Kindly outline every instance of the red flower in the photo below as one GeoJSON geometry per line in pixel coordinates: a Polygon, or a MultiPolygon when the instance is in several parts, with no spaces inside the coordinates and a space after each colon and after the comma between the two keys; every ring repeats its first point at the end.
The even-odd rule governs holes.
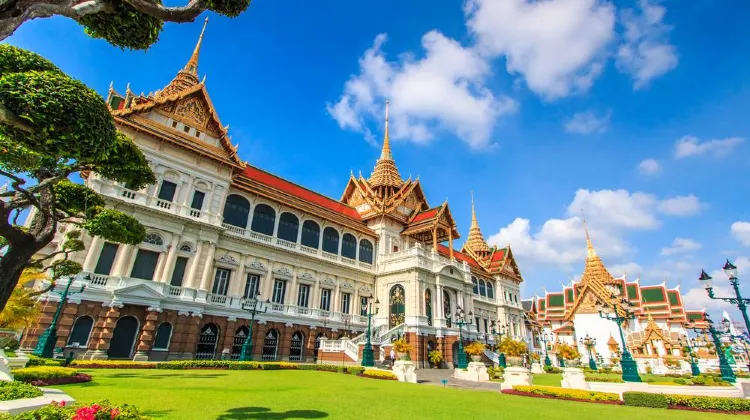
{"type": "Polygon", "coordinates": [[[116,419],[117,415],[119,414],[119,410],[117,408],[113,408],[110,413],[111,417],[112,420],[116,419]]]}

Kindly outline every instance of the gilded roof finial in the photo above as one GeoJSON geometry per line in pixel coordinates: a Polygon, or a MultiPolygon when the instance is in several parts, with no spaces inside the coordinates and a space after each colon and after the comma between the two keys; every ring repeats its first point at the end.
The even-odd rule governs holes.
{"type": "Polygon", "coordinates": [[[472,226],[478,225],[475,209],[474,198],[473,194],[473,190],[470,192],[471,196],[472,216],[471,226],[474,227],[472,226]]]}
{"type": "Polygon", "coordinates": [[[484,257],[486,253],[490,253],[490,249],[482,235],[476,215],[473,192],[471,190],[471,199],[472,217],[470,230],[464,247],[470,249],[480,257],[484,257]]]}
{"type": "Polygon", "coordinates": [[[404,183],[397,169],[391,152],[388,128],[388,114],[389,102],[386,100],[385,121],[385,131],[383,145],[380,157],[377,161],[375,167],[369,180],[370,186],[380,195],[384,198],[391,196],[395,190],[401,187],[404,183]]]}
{"type": "Polygon", "coordinates": [[[208,17],[206,17],[202,30],[195,48],[193,53],[189,60],[184,69],[185,70],[197,76],[198,72],[198,64],[201,46],[205,31],[208,21],[208,17]]]}
{"type": "Polygon", "coordinates": [[[380,158],[381,160],[386,159],[391,160],[393,159],[391,150],[390,146],[389,133],[388,120],[389,122],[389,102],[390,101],[386,100],[385,105],[385,121],[384,138],[383,145],[380,158]]]}
{"type": "Polygon", "coordinates": [[[597,257],[596,251],[595,251],[591,241],[585,217],[582,209],[581,208],[583,226],[585,231],[587,246],[587,257],[589,258],[593,258],[597,257]]]}

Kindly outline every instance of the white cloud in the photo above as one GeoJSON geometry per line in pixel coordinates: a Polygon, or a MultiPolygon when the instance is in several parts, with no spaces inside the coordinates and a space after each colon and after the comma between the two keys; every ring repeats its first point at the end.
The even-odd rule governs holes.
{"type": "Polygon", "coordinates": [[[718,156],[724,156],[730,153],[736,147],[745,142],[744,139],[739,137],[731,137],[723,139],[714,139],[703,142],[698,138],[693,136],[684,136],[675,142],[674,159],[681,159],[689,157],[705,155],[718,156]]]}
{"type": "Polygon", "coordinates": [[[643,271],[643,268],[638,264],[634,262],[630,262],[628,263],[611,265],[607,267],[610,274],[616,277],[626,276],[630,280],[637,278],[643,271]]]}
{"type": "Polygon", "coordinates": [[[662,213],[673,216],[689,216],[697,214],[703,206],[699,199],[694,195],[690,195],[686,196],[679,196],[663,200],[658,204],[658,210],[662,213]]]}
{"type": "Polygon", "coordinates": [[[645,0],[639,0],[639,11],[631,9],[623,9],[620,14],[620,20],[625,29],[623,36],[623,42],[616,53],[616,65],[619,70],[630,74],[634,80],[634,89],[639,89],[648,85],[650,81],[667,73],[676,67],[678,63],[677,48],[669,43],[669,33],[672,27],[662,22],[667,9],[653,1],[645,0]]]}
{"type": "Polygon", "coordinates": [[[565,122],[564,127],[565,131],[569,133],[585,134],[598,133],[603,133],[607,131],[611,115],[611,110],[601,116],[597,116],[592,110],[575,114],[572,118],[565,122]]]}
{"type": "Polygon", "coordinates": [[[430,31],[423,36],[422,43],[425,53],[423,58],[417,59],[410,55],[404,55],[397,61],[388,61],[382,49],[386,39],[386,34],[377,35],[373,44],[359,60],[360,72],[346,82],[343,94],[336,103],[327,105],[328,112],[338,123],[340,127],[368,134],[365,124],[365,118],[382,119],[384,101],[391,98],[391,138],[404,139],[420,143],[430,141],[437,131],[444,130],[451,132],[475,149],[490,145],[493,127],[499,117],[512,113],[517,109],[517,102],[504,95],[495,96],[484,84],[490,73],[489,63],[476,50],[468,48],[436,31],[430,31]]]}
{"type": "Polygon", "coordinates": [[[731,224],[731,235],[737,240],[745,246],[750,247],[750,222],[739,221],[731,224]]]}
{"type": "MultiPolygon", "coordinates": [[[[725,310],[733,310],[737,308],[730,303],[715,299],[710,299],[702,285],[698,285],[698,280],[694,281],[695,286],[683,293],[683,301],[686,307],[697,309],[706,308],[710,311],[725,310]]],[[[727,277],[722,271],[717,269],[710,272],[709,274],[713,279],[713,287],[715,296],[722,297],[734,296],[734,292],[732,289],[727,277]]],[[[750,258],[743,256],[739,256],[735,258],[734,264],[738,267],[738,277],[750,275],[750,258]]],[[[693,277],[697,279],[699,272],[693,277]]]]}
{"type": "Polygon", "coordinates": [[[659,173],[662,169],[661,165],[658,160],[652,159],[645,159],[639,163],[638,168],[639,173],[646,175],[653,175],[659,173]]]}
{"type": "Polygon", "coordinates": [[[654,228],[659,224],[653,213],[653,209],[658,200],[652,195],[639,192],[630,193],[625,189],[592,191],[580,188],[568,208],[568,215],[580,214],[583,209],[588,220],[593,224],[602,224],[608,227],[632,229],[649,229],[654,228]]]}
{"type": "Polygon", "coordinates": [[[701,245],[695,241],[691,239],[678,237],[673,240],[672,244],[668,247],[662,248],[660,255],[664,256],[689,252],[697,250],[701,248],[701,245]]]}
{"type": "Polygon", "coordinates": [[[465,9],[469,31],[475,35],[479,49],[487,56],[506,56],[508,73],[521,75],[530,89],[541,96],[551,100],[569,95],[572,91],[586,91],[602,70],[607,48],[615,36],[615,9],[613,5],[597,0],[553,0],[541,1],[517,0],[467,0],[465,9]]]}

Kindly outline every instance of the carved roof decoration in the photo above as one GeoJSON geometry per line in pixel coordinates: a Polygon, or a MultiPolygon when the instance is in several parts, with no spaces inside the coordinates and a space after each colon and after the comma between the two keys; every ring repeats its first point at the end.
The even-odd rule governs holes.
{"type": "Polygon", "coordinates": [[[391,152],[388,125],[388,101],[386,101],[385,114],[385,125],[383,145],[380,157],[377,161],[374,169],[368,182],[372,189],[381,197],[386,198],[390,196],[403,185],[403,181],[397,169],[391,152]]]}
{"type": "Polygon", "coordinates": [[[651,341],[658,340],[662,341],[666,349],[677,348],[681,347],[677,334],[673,336],[669,333],[665,331],[657,325],[650,313],[647,314],[647,326],[643,332],[634,332],[628,335],[627,341],[629,346],[637,348],[641,348],[651,341]]]}
{"type": "Polygon", "coordinates": [[[415,213],[410,220],[401,233],[424,243],[433,243],[433,245],[447,240],[452,242],[453,239],[457,239],[460,235],[455,222],[450,212],[447,201],[442,204],[442,205],[419,213],[415,213]]]}
{"type": "Polygon", "coordinates": [[[462,251],[471,250],[473,254],[474,254],[481,259],[485,259],[491,252],[490,248],[487,244],[482,234],[477,220],[473,194],[472,192],[471,199],[472,217],[469,234],[463,247],[462,251]]]}

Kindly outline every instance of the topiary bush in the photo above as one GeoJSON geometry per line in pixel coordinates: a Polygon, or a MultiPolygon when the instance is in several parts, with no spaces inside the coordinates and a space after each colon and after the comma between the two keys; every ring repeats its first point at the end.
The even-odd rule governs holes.
{"type": "Polygon", "coordinates": [[[396,375],[391,372],[374,369],[366,369],[360,376],[374,379],[393,380],[397,380],[396,375]]]}
{"type": "Polygon", "coordinates": [[[646,407],[657,408],[668,408],[667,397],[663,394],[658,394],[632,391],[632,392],[623,392],[623,401],[626,406],[646,407]]]}
{"type": "Polygon", "coordinates": [[[12,372],[16,381],[27,382],[31,382],[37,380],[42,380],[72,377],[79,373],[76,369],[71,368],[48,366],[39,366],[35,367],[25,368],[15,370],[12,372]]]}
{"type": "Polygon", "coordinates": [[[742,398],[713,397],[711,396],[699,396],[677,395],[672,394],[664,396],[667,406],[682,407],[704,410],[713,410],[727,412],[750,412],[750,400],[742,398]]]}
{"type": "Polygon", "coordinates": [[[43,366],[62,366],[63,362],[62,360],[50,359],[44,358],[31,354],[27,354],[27,357],[30,357],[26,367],[43,366]]]}
{"type": "Polygon", "coordinates": [[[18,381],[10,382],[0,381],[0,401],[5,401],[26,398],[35,398],[43,395],[43,392],[37,387],[18,381]]]}

